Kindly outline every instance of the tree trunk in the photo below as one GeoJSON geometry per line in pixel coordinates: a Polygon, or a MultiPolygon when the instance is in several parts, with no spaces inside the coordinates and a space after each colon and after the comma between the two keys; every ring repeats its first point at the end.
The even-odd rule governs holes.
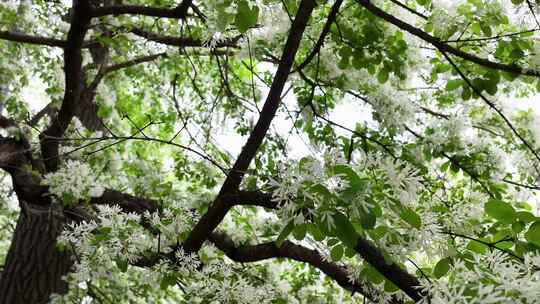
{"type": "Polygon", "coordinates": [[[60,252],[56,246],[56,239],[61,232],[64,225],[65,219],[61,212],[50,208],[30,206],[22,201],[21,210],[10,248],[6,258],[4,269],[0,281],[0,304],[33,304],[48,303],[52,293],[64,294],[69,286],[61,279],[69,270],[73,263],[71,256],[68,252],[60,252]]]}

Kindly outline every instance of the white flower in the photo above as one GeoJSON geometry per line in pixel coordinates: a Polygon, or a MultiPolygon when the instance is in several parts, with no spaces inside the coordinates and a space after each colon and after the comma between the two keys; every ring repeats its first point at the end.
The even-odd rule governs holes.
{"type": "Polygon", "coordinates": [[[88,164],[72,160],[68,160],[64,165],[64,166],[55,172],[46,174],[43,182],[49,186],[49,192],[54,195],[57,199],[61,200],[63,204],[73,204],[80,200],[86,200],[92,197],[102,196],[104,188],[97,180],[88,164]]]}

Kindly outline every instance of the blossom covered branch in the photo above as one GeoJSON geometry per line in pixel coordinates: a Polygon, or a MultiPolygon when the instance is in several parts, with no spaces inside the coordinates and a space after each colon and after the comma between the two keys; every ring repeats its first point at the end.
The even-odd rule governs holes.
{"type": "Polygon", "coordinates": [[[510,65],[491,61],[463,51],[451,46],[437,38],[387,13],[376,6],[369,0],[354,0],[375,15],[421,39],[433,45],[442,52],[446,52],[461,58],[475,63],[488,68],[499,70],[511,73],[538,77],[540,76],[540,72],[533,69],[527,69],[514,65],[510,65]]]}
{"type": "Polygon", "coordinates": [[[233,192],[237,190],[245,173],[264,139],[281,101],[281,94],[290,71],[303,34],[306,28],[309,19],[316,4],[314,0],[303,0],[300,5],[289,35],[285,44],[280,62],[273,80],[271,88],[257,122],[241,152],[223,184],[217,198],[200,220],[190,234],[184,245],[187,251],[198,251],[208,235],[215,229],[223,219],[231,207],[220,197],[225,194],[233,192]]]}

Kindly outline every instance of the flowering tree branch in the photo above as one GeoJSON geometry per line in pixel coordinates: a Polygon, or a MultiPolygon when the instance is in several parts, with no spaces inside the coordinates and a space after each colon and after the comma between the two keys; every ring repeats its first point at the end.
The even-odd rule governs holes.
{"type": "Polygon", "coordinates": [[[437,38],[387,13],[376,6],[369,0],[357,0],[355,1],[375,15],[396,26],[401,29],[406,31],[415,36],[431,44],[442,52],[445,52],[488,68],[499,70],[511,73],[537,77],[540,76],[540,72],[531,69],[527,69],[514,65],[510,65],[491,61],[463,51],[451,46],[437,38]]]}
{"type": "MultiPolygon", "coordinates": [[[[130,32],[136,35],[151,41],[159,43],[173,46],[184,47],[205,47],[205,42],[199,39],[195,39],[190,37],[178,37],[162,35],[146,31],[139,28],[133,28],[130,32]]],[[[225,47],[239,48],[237,43],[241,36],[238,36],[233,38],[229,38],[218,42],[213,45],[214,48],[225,47]]]]}
{"type": "Polygon", "coordinates": [[[167,53],[163,52],[162,53],[158,53],[156,54],[138,57],[124,62],[112,65],[106,66],[103,70],[103,74],[106,74],[117,71],[121,69],[127,68],[138,64],[152,61],[161,57],[166,57],[167,53]]]}
{"type": "Polygon", "coordinates": [[[142,214],[145,212],[154,212],[158,209],[158,205],[156,201],[144,198],[138,197],[115,190],[110,189],[106,189],[100,197],[91,198],[90,203],[96,205],[117,205],[121,208],[123,212],[130,212],[138,214],[142,214]]]}
{"type": "Polygon", "coordinates": [[[398,265],[391,261],[388,261],[383,255],[381,250],[376,247],[367,240],[360,236],[355,247],[355,251],[371,265],[390,281],[393,283],[403,291],[416,302],[418,302],[428,295],[426,292],[420,289],[420,283],[418,279],[404,270],[398,265]]]}
{"type": "Polygon", "coordinates": [[[100,7],[92,9],[91,14],[92,17],[101,17],[109,15],[114,15],[114,16],[126,14],[136,15],[165,18],[184,19],[188,16],[187,10],[193,5],[191,0],[184,0],[178,7],[170,9],[168,8],[161,8],[145,6],[131,5],[117,5],[100,7]]]}
{"type": "Polygon", "coordinates": [[[303,0],[300,4],[296,17],[292,24],[291,29],[284,48],[282,56],[271,87],[258,120],[241,152],[222,186],[217,198],[202,217],[191,232],[184,244],[184,248],[188,251],[198,251],[208,235],[217,227],[231,207],[222,198],[223,195],[237,190],[242,180],[244,175],[262,142],[278,109],[281,99],[281,94],[290,71],[303,34],[307,25],[307,23],[316,4],[314,0],[303,0]]]}
{"type": "Polygon", "coordinates": [[[513,133],[530,152],[531,152],[538,162],[540,162],[540,156],[532,146],[517,130],[512,123],[500,109],[483,94],[461,70],[446,53],[446,52],[441,50],[443,55],[453,68],[471,89],[475,93],[493,110],[500,116],[513,133]]]}
{"type": "Polygon", "coordinates": [[[306,67],[320,51],[324,43],[326,37],[329,32],[332,25],[335,21],[340,8],[344,0],[337,0],[333,5],[317,41],[311,51],[301,64],[297,66],[295,70],[290,73],[293,73],[306,67]]]}
{"type": "MultiPolygon", "coordinates": [[[[356,252],[390,281],[396,285],[414,300],[417,302],[428,295],[419,289],[420,283],[416,277],[404,270],[398,265],[385,259],[382,251],[359,234],[356,246],[354,248],[356,252]]],[[[282,248],[289,248],[293,252],[296,245],[289,242],[285,244],[294,245],[293,247],[283,245],[284,247],[279,248],[273,243],[262,244],[248,249],[239,249],[233,248],[233,243],[224,235],[220,233],[213,233],[210,237],[211,241],[228,255],[231,259],[243,262],[256,260],[259,255],[263,257],[267,255],[277,255],[274,257],[283,257],[279,255],[285,254],[282,248]]],[[[245,202],[253,202],[258,201],[256,205],[274,208],[278,208],[270,195],[260,192],[245,192],[238,196],[237,199],[243,198],[248,200],[245,202]]]]}
{"type": "Polygon", "coordinates": [[[86,88],[89,90],[95,91],[104,77],[108,74],[126,68],[143,63],[149,62],[161,57],[166,57],[167,53],[165,52],[139,57],[127,61],[116,64],[105,66],[101,68],[90,85],[86,88]]]}
{"type": "MultiPolygon", "coordinates": [[[[373,294],[375,292],[369,288],[366,284],[362,284],[350,280],[346,267],[330,262],[316,250],[307,248],[289,241],[285,241],[281,246],[277,246],[274,241],[250,246],[243,246],[237,247],[229,236],[222,232],[214,232],[209,237],[209,241],[226,254],[233,261],[242,263],[259,261],[276,258],[286,258],[301,262],[306,263],[318,269],[331,278],[342,287],[350,291],[359,293],[374,302],[373,294]]],[[[389,303],[403,303],[396,299],[392,299],[389,303]]]]}

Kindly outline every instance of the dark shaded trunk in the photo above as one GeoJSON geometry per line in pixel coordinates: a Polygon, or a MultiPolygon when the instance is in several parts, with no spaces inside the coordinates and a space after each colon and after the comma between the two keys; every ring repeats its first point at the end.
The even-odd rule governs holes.
{"type": "Polygon", "coordinates": [[[58,211],[48,208],[31,206],[22,202],[22,207],[0,280],[0,304],[31,304],[48,303],[52,293],[64,294],[69,286],[61,279],[69,270],[73,263],[69,252],[60,252],[56,245],[56,239],[61,232],[65,222],[64,216],[58,211]]]}

